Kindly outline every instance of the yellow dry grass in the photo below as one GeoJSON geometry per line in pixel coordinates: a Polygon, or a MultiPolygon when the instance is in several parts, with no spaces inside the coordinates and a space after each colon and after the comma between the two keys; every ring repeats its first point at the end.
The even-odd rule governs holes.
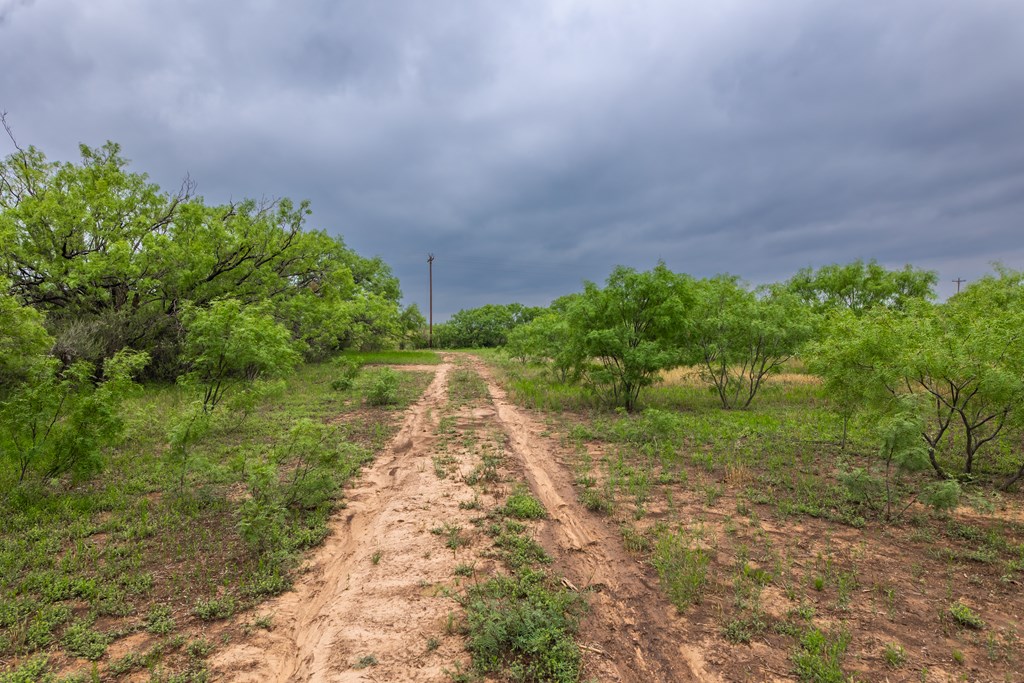
{"type": "MultiPolygon", "coordinates": [[[[700,369],[696,366],[683,366],[663,373],[661,384],[665,385],[688,386],[702,386],[706,383],[700,378],[700,369]]],[[[798,372],[781,372],[769,375],[765,380],[765,384],[784,385],[817,385],[821,383],[820,378],[815,375],[798,372]]]]}

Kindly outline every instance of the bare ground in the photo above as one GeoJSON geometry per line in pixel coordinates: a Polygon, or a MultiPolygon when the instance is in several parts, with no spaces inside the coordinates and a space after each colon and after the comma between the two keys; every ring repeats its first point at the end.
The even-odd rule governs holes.
{"type": "MultiPolygon", "coordinates": [[[[454,360],[448,356],[422,398],[410,408],[398,435],[346,496],[347,506],[332,519],[331,535],[307,565],[292,591],[260,607],[258,613],[273,613],[273,630],[253,633],[215,654],[210,663],[214,681],[450,681],[447,670],[469,666],[462,640],[453,630],[456,604],[444,588],[452,588],[455,566],[469,562],[487,572],[494,566],[484,551],[469,549],[448,550],[436,531],[443,525],[467,527],[476,513],[459,504],[481,496],[464,481],[472,464],[440,434],[440,421],[446,413],[477,435],[489,434],[503,445],[510,462],[549,511],[550,520],[541,524],[538,537],[569,584],[590,591],[591,611],[581,630],[586,681],[714,681],[720,679],[706,668],[699,649],[688,646],[683,623],[661,595],[651,571],[623,550],[617,531],[576,502],[570,469],[552,456],[558,445],[535,420],[511,404],[484,364],[472,357],[468,364],[486,380],[489,397],[470,406],[449,406],[448,384],[454,360]],[[446,457],[459,476],[442,478],[433,470],[438,457],[446,457]]],[[[494,507],[503,491],[486,492],[480,505],[494,507]]]]}

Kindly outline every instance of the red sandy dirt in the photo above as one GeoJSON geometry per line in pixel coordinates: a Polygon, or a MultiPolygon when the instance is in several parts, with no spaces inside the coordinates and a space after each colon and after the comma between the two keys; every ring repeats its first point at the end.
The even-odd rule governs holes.
{"type": "MultiPolygon", "coordinates": [[[[467,526],[476,513],[459,508],[459,503],[476,495],[461,477],[437,478],[430,459],[441,452],[437,428],[447,401],[448,376],[453,366],[447,356],[422,398],[410,408],[397,436],[347,495],[347,506],[332,519],[330,537],[311,559],[292,591],[260,607],[259,614],[273,613],[273,631],[256,633],[215,654],[210,663],[214,681],[446,681],[457,660],[468,666],[462,642],[450,629],[455,602],[440,589],[451,585],[454,570],[473,550],[451,553],[431,530],[446,523],[467,526]],[[359,669],[371,656],[375,664],[359,669]]],[[[500,434],[522,474],[552,517],[540,528],[540,540],[570,584],[590,590],[591,611],[581,630],[586,680],[639,682],[720,680],[705,668],[699,648],[687,646],[681,621],[656,587],[656,577],[623,550],[617,532],[576,502],[570,471],[548,455],[558,447],[536,422],[512,405],[482,362],[472,357],[469,365],[486,380],[492,404],[467,412],[479,431],[500,434]]]]}

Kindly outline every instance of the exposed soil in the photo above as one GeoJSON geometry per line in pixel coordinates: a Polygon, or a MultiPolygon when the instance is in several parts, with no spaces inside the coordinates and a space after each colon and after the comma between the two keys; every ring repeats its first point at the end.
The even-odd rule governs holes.
{"type": "MultiPolygon", "coordinates": [[[[273,613],[273,629],[240,639],[214,655],[210,662],[214,680],[249,681],[445,681],[456,665],[469,666],[461,638],[451,629],[458,605],[442,589],[452,586],[455,566],[469,562],[486,572],[494,562],[474,546],[452,552],[435,531],[444,524],[468,527],[478,514],[458,504],[479,496],[463,479],[471,466],[457,450],[454,456],[438,430],[442,415],[451,411],[446,390],[454,359],[448,356],[422,398],[410,408],[398,435],[346,496],[347,506],[332,519],[332,533],[296,581],[295,590],[261,606],[259,614],[273,613]],[[442,454],[460,475],[441,478],[433,468],[442,454]]],[[[706,670],[699,650],[686,645],[682,621],[661,595],[652,572],[623,550],[617,531],[576,502],[570,470],[551,455],[558,445],[533,418],[511,405],[483,363],[471,357],[470,366],[486,380],[490,400],[456,410],[453,418],[481,435],[488,434],[502,442],[512,464],[549,511],[550,520],[541,524],[539,538],[569,585],[590,590],[591,611],[582,629],[586,681],[716,681],[718,677],[706,670]]],[[[496,505],[500,490],[479,503],[485,507],[496,505]]]]}

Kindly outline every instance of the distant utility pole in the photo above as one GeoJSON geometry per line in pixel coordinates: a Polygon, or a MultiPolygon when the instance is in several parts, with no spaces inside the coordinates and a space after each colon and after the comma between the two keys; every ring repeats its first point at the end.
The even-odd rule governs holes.
{"type": "Polygon", "coordinates": [[[957,293],[961,292],[960,291],[960,287],[962,283],[966,282],[966,280],[964,280],[959,277],[951,282],[956,282],[957,286],[957,293]]]}
{"type": "Polygon", "coordinates": [[[428,347],[433,349],[432,338],[432,325],[433,327],[432,318],[432,264],[434,260],[434,254],[430,253],[427,260],[429,271],[429,326],[428,347]]]}

